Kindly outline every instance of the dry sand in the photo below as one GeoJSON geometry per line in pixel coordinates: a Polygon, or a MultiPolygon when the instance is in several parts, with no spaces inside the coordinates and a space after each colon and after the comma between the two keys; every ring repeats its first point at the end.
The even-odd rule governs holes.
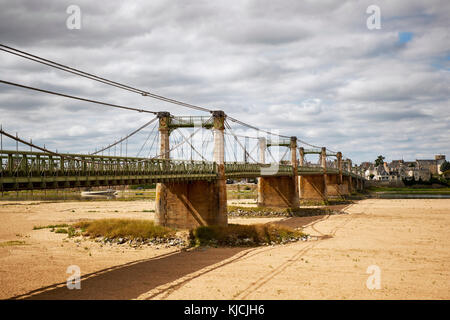
{"type": "Polygon", "coordinates": [[[77,244],[72,241],[64,242],[66,235],[51,233],[48,229],[32,230],[33,226],[73,222],[86,218],[122,217],[153,219],[153,213],[142,211],[154,209],[154,203],[147,201],[56,202],[0,202],[0,243],[13,240],[25,241],[24,245],[0,246],[0,298],[67,299],[450,299],[450,199],[430,200],[364,200],[345,209],[348,214],[299,218],[248,218],[230,219],[231,223],[253,223],[274,221],[294,227],[305,226],[305,231],[314,237],[311,241],[257,248],[205,248],[183,251],[173,248],[147,248],[135,249],[125,246],[103,246],[90,240],[77,244]],[[68,265],[79,265],[82,273],[81,290],[68,290],[65,286],[68,265]],[[381,269],[381,289],[370,290],[366,287],[367,267],[375,264],[381,269]]]}

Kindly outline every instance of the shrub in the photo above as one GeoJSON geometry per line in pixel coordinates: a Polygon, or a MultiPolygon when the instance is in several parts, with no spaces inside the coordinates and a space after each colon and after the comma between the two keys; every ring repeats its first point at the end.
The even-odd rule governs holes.
{"type": "Polygon", "coordinates": [[[297,240],[305,235],[302,232],[285,227],[272,224],[240,225],[234,224],[230,224],[227,226],[202,226],[195,229],[190,232],[190,238],[193,245],[201,246],[206,245],[239,246],[260,245],[264,244],[279,243],[293,239],[297,240]]]}

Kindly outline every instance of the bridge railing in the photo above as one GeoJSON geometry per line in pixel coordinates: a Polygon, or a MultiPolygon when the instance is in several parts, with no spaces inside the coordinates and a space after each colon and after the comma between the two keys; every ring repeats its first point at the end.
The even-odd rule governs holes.
{"type": "Polygon", "coordinates": [[[299,166],[298,169],[298,173],[301,174],[319,174],[323,173],[323,168],[319,166],[299,166]]]}
{"type": "Polygon", "coordinates": [[[47,183],[53,183],[55,188],[60,187],[72,187],[89,185],[88,181],[94,181],[98,184],[108,185],[111,181],[117,180],[114,184],[123,184],[122,181],[126,180],[131,184],[139,180],[145,180],[149,182],[155,182],[189,180],[211,180],[217,177],[217,166],[214,162],[136,158],[92,155],[62,154],[55,155],[48,153],[25,151],[16,151],[0,150],[0,190],[16,190],[32,188],[48,188],[47,183]]]}
{"type": "MultiPolygon", "coordinates": [[[[225,165],[225,175],[230,178],[258,177],[262,176],[262,173],[264,169],[268,170],[271,166],[271,164],[252,163],[232,162],[226,162],[225,165]]],[[[293,175],[293,169],[291,165],[283,165],[279,164],[277,170],[272,172],[274,173],[269,176],[289,176],[293,175]]]]}
{"type": "Polygon", "coordinates": [[[339,169],[331,167],[327,167],[327,173],[338,174],[339,174],[339,169]]]}

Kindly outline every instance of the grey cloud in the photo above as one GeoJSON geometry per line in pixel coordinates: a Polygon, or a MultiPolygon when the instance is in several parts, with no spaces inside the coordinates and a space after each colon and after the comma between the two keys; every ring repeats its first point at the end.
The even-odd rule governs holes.
{"type": "MultiPolygon", "coordinates": [[[[339,150],[356,161],[372,160],[381,152],[388,157],[415,157],[416,153],[431,157],[435,153],[449,153],[448,133],[450,129],[449,92],[450,74],[446,66],[436,67],[436,61],[450,54],[448,37],[450,5],[445,1],[378,1],[382,11],[382,30],[367,31],[365,10],[371,1],[250,1],[226,3],[219,1],[138,1],[134,2],[110,1],[102,4],[89,1],[77,1],[82,10],[82,30],[67,30],[65,11],[70,1],[0,1],[0,37],[4,43],[112,79],[184,101],[215,109],[222,109],[232,116],[259,127],[279,129],[281,134],[296,135],[309,142],[339,150]],[[414,32],[412,41],[399,46],[398,34],[401,30],[414,32]]],[[[75,152],[93,150],[96,146],[105,145],[136,128],[152,117],[16,89],[0,85],[0,122],[5,126],[52,148],[75,152]]],[[[176,115],[206,114],[126,92],[42,66],[0,52],[0,78],[92,99],[153,110],[167,110],[176,115]]],[[[130,152],[136,152],[147,138],[144,133],[129,141],[130,152]]]]}

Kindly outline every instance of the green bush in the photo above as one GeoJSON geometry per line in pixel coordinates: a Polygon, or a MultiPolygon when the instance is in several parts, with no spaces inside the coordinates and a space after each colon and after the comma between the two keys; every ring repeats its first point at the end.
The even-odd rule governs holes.
{"type": "Polygon", "coordinates": [[[240,225],[234,224],[230,224],[227,226],[202,226],[195,229],[190,232],[191,244],[198,246],[210,245],[231,246],[249,246],[275,243],[279,243],[293,239],[297,240],[305,235],[302,232],[285,227],[272,224],[240,225]]]}

